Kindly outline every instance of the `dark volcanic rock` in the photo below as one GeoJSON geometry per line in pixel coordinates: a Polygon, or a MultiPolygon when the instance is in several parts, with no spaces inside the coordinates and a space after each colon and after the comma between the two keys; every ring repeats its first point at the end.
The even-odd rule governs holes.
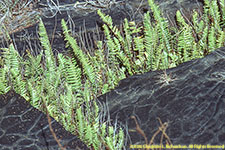
{"type": "MultiPolygon", "coordinates": [[[[23,98],[17,94],[13,91],[9,91],[8,93],[0,96],[0,150],[11,150],[58,150],[60,149],[51,132],[49,128],[49,124],[46,115],[41,112],[33,107],[23,98]]],[[[88,149],[84,143],[80,141],[77,137],[68,132],[58,123],[51,117],[51,125],[57,137],[60,141],[61,145],[68,150],[83,150],[88,149]]]]}
{"type": "MultiPolygon", "coordinates": [[[[144,138],[136,131],[136,125],[131,116],[135,116],[137,119],[141,129],[144,131],[149,141],[157,130],[160,125],[157,118],[161,118],[162,123],[168,122],[168,126],[166,132],[173,144],[177,145],[201,144],[222,145],[225,141],[225,64],[225,47],[218,49],[210,54],[203,58],[184,63],[175,68],[169,69],[165,71],[153,71],[140,75],[135,75],[121,81],[116,89],[99,97],[98,100],[103,103],[108,108],[111,120],[115,121],[116,119],[125,126],[129,133],[131,140],[129,144],[141,143],[145,144],[144,138]]],[[[155,139],[154,143],[158,145],[161,134],[161,132],[155,139]]]]}

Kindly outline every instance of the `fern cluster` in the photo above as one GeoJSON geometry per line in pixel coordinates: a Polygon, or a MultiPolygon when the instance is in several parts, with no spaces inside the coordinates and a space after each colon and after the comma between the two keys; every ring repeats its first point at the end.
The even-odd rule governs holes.
{"type": "Polygon", "coordinates": [[[204,11],[202,16],[195,11],[194,10],[192,20],[186,20],[178,10],[176,15],[178,26],[177,28],[173,28],[169,27],[168,20],[162,16],[158,6],[155,5],[153,0],[148,0],[150,6],[153,13],[155,23],[150,21],[150,13],[148,12],[144,15],[143,26],[137,28],[134,22],[128,23],[126,18],[124,21],[124,31],[125,35],[123,36],[116,26],[113,26],[110,16],[105,16],[99,9],[98,13],[105,23],[103,26],[107,42],[107,49],[109,52],[109,58],[118,64],[122,65],[126,70],[125,75],[129,74],[130,75],[145,72],[151,70],[167,69],[168,68],[174,67],[182,63],[193,59],[200,58],[210,53],[211,51],[216,49],[225,45],[224,28],[224,1],[220,0],[220,5],[218,6],[216,1],[212,1],[206,0],[205,2],[204,11]],[[144,32],[144,34],[140,33],[144,32]]]}
{"type": "Polygon", "coordinates": [[[116,126],[112,127],[107,120],[105,121],[100,118],[102,111],[95,100],[96,97],[107,92],[115,87],[119,81],[131,75],[145,72],[152,70],[166,69],[190,60],[202,57],[219,47],[225,46],[225,18],[224,20],[225,12],[224,1],[220,0],[219,5],[214,1],[205,0],[203,16],[194,11],[192,20],[187,21],[178,10],[176,16],[177,18],[178,28],[170,28],[166,19],[162,17],[160,10],[155,4],[153,0],[148,0],[150,6],[156,23],[150,22],[150,13],[148,12],[144,15],[143,26],[139,27],[133,22],[129,22],[125,18],[122,33],[113,23],[111,17],[104,14],[98,9],[98,14],[105,23],[103,26],[105,37],[105,41],[97,41],[97,48],[93,54],[86,53],[79,48],[76,41],[71,35],[65,20],[61,22],[67,49],[71,51],[73,57],[64,56],[62,53],[54,57],[43,22],[40,19],[39,29],[40,41],[43,49],[39,55],[34,57],[28,50],[25,61],[20,56],[12,44],[7,48],[2,48],[3,52],[0,58],[0,94],[5,93],[12,88],[26,99],[35,107],[45,112],[45,109],[41,106],[45,105],[50,115],[63,124],[66,129],[77,135],[90,147],[96,149],[120,149],[124,148],[125,137],[122,129],[116,126]]]}
{"type": "Polygon", "coordinates": [[[100,78],[96,78],[98,74],[96,73],[97,69],[91,64],[91,57],[83,53],[81,49],[76,45],[76,40],[69,35],[69,31],[64,20],[62,20],[62,25],[67,46],[71,48],[76,55],[72,58],[58,54],[57,59],[53,54],[43,22],[40,19],[39,30],[40,40],[43,50],[39,55],[35,57],[31,55],[29,51],[26,56],[26,60],[24,62],[12,44],[10,44],[9,48],[3,48],[1,68],[0,69],[0,73],[1,82],[0,80],[1,94],[5,93],[12,87],[16,92],[20,94],[35,107],[44,111],[43,104],[46,106],[50,115],[63,124],[66,129],[80,137],[89,147],[93,147],[95,149],[103,149],[106,147],[110,149],[121,149],[123,146],[124,135],[121,128],[116,129],[115,127],[110,126],[100,118],[100,111],[96,102],[92,100],[97,93],[97,89],[99,85],[103,86],[107,92],[108,86],[102,85],[103,81],[100,81],[100,78]]]}

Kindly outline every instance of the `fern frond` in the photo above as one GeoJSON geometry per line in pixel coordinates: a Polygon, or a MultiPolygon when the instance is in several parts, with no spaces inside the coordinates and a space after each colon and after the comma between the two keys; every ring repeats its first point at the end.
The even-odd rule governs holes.
{"type": "Polygon", "coordinates": [[[215,39],[216,35],[215,37],[216,32],[215,34],[215,28],[212,26],[210,29],[208,38],[209,44],[208,48],[209,46],[209,52],[211,52],[216,49],[216,37],[215,39]]]}
{"type": "Polygon", "coordinates": [[[162,58],[166,56],[162,53],[164,53],[163,48],[164,50],[164,44],[162,43],[160,43],[158,47],[157,47],[155,51],[156,51],[156,58],[153,65],[153,68],[158,69],[165,69],[169,67],[167,67],[168,63],[167,61],[165,62],[164,60],[166,59],[162,58]]]}
{"type": "Polygon", "coordinates": [[[199,42],[198,42],[202,49],[205,50],[207,49],[207,39],[209,32],[209,28],[210,27],[206,26],[203,31],[201,38],[199,40],[199,42]]]}
{"type": "Polygon", "coordinates": [[[115,38],[114,39],[114,44],[117,49],[116,50],[116,56],[121,62],[125,67],[127,70],[129,74],[129,75],[133,75],[132,68],[131,69],[131,64],[129,63],[129,59],[128,59],[120,48],[120,44],[118,40],[115,38]]]}
{"type": "Polygon", "coordinates": [[[222,19],[221,23],[222,27],[225,27],[225,1],[224,0],[220,0],[219,2],[221,11],[221,15],[222,19]]]}
{"type": "MultiPolygon", "coordinates": [[[[110,62],[112,62],[116,65],[122,63],[122,64],[127,70],[130,76],[131,75],[135,72],[132,70],[131,63],[132,65],[131,58],[128,57],[131,56],[131,52],[128,49],[130,48],[128,47],[129,41],[125,41],[121,34],[115,25],[113,28],[111,17],[104,15],[99,9],[98,13],[101,18],[105,23],[103,26],[105,35],[107,40],[107,45],[109,50],[109,54],[110,62]],[[114,36],[115,37],[111,38],[111,31],[114,36]],[[118,58],[120,62],[118,62],[116,58],[118,58]],[[106,18],[110,18],[111,19],[106,19],[106,18]]],[[[125,21],[126,23],[126,20],[125,21]]],[[[128,30],[127,31],[128,33],[128,30]]]]}
{"type": "Polygon", "coordinates": [[[129,58],[131,59],[132,57],[131,51],[132,39],[130,28],[129,23],[128,25],[128,21],[125,17],[124,22],[124,26],[125,38],[125,42],[124,49],[125,53],[128,57],[129,58]]]}
{"type": "Polygon", "coordinates": [[[41,51],[39,55],[35,57],[31,55],[29,51],[27,51],[27,54],[28,58],[21,63],[24,65],[24,76],[25,78],[29,78],[34,77],[33,79],[34,79],[33,81],[35,82],[39,80],[41,80],[41,78],[43,74],[44,70],[41,64],[43,53],[43,51],[41,51]]]}
{"type": "MultiPolygon", "coordinates": [[[[40,18],[39,29],[39,33],[40,37],[39,37],[41,44],[44,49],[45,63],[46,67],[44,71],[44,76],[45,76],[47,80],[45,81],[48,81],[49,85],[49,86],[53,87],[50,89],[53,89],[54,84],[56,80],[55,81],[56,73],[55,75],[56,69],[56,63],[51,47],[46,30],[44,25],[41,19],[40,18]]],[[[55,89],[57,88],[56,86],[55,89]]]]}
{"type": "Polygon", "coordinates": [[[135,63],[134,72],[138,73],[142,73],[141,72],[143,73],[141,70],[143,70],[145,61],[146,60],[144,54],[144,41],[143,37],[139,37],[141,36],[137,37],[134,37],[134,46],[135,44],[134,50],[138,52],[137,56],[136,57],[135,63]]]}
{"type": "Polygon", "coordinates": [[[212,0],[210,3],[210,7],[209,12],[210,16],[212,16],[213,21],[213,25],[215,25],[216,30],[221,30],[220,25],[220,20],[221,20],[220,16],[221,18],[219,10],[217,3],[217,1],[216,0],[212,0]]]}
{"type": "Polygon", "coordinates": [[[150,6],[152,11],[153,11],[154,18],[157,22],[159,29],[158,27],[159,31],[158,29],[160,35],[161,35],[163,43],[165,44],[167,56],[170,51],[171,53],[170,38],[171,36],[169,32],[168,26],[168,22],[165,18],[164,19],[161,15],[160,11],[158,7],[154,2],[154,0],[148,0],[149,6],[150,6]]]}
{"type": "Polygon", "coordinates": [[[69,85],[71,86],[74,92],[81,92],[81,86],[82,88],[81,79],[81,70],[77,65],[77,63],[75,59],[67,57],[66,59],[62,54],[58,54],[59,66],[61,69],[62,73],[62,77],[64,77],[69,85]]]}
{"type": "Polygon", "coordinates": [[[77,123],[78,126],[77,126],[79,134],[79,137],[82,139],[84,139],[85,133],[86,128],[85,123],[84,117],[82,112],[82,108],[81,107],[76,110],[77,121],[78,125],[77,123]]]}
{"type": "Polygon", "coordinates": [[[0,95],[3,94],[7,93],[10,89],[12,87],[8,86],[7,73],[8,72],[6,67],[2,67],[4,68],[0,68],[0,95]]]}
{"type": "Polygon", "coordinates": [[[21,75],[17,73],[19,72],[17,70],[12,68],[13,69],[10,69],[11,74],[12,76],[13,82],[13,86],[14,90],[26,99],[28,100],[29,98],[27,95],[26,82],[23,80],[21,75]]]}
{"type": "Polygon", "coordinates": [[[132,48],[133,52],[133,56],[132,61],[133,59],[134,63],[130,65],[134,66],[132,67],[133,72],[137,73],[141,73],[142,68],[144,68],[145,57],[144,56],[144,40],[143,36],[140,36],[139,33],[142,29],[142,27],[136,27],[136,26],[135,22],[129,22],[131,32],[133,39],[132,48]]]}
{"type": "Polygon", "coordinates": [[[204,7],[203,12],[203,18],[205,22],[206,25],[209,25],[210,23],[210,19],[209,14],[210,4],[209,0],[205,0],[204,3],[203,9],[204,7]]]}
{"type": "Polygon", "coordinates": [[[106,35],[107,43],[107,47],[109,52],[108,56],[109,54],[108,58],[109,57],[110,62],[115,62],[113,63],[117,64],[117,61],[115,56],[116,52],[113,39],[111,38],[111,34],[109,28],[108,29],[107,25],[104,24],[103,26],[105,37],[106,35]]]}
{"type": "Polygon", "coordinates": [[[180,12],[181,11],[177,11],[176,15],[178,23],[179,23],[181,32],[179,35],[178,40],[178,53],[182,55],[182,60],[179,61],[182,61],[178,63],[180,63],[184,62],[189,61],[192,53],[191,52],[193,48],[194,47],[192,47],[195,42],[195,39],[193,38],[192,31],[192,27],[186,23],[180,12]]]}
{"type": "Polygon", "coordinates": [[[119,130],[118,138],[118,142],[117,146],[118,144],[117,149],[122,149],[124,146],[124,139],[125,141],[124,137],[124,133],[122,129],[119,130]]]}
{"type": "Polygon", "coordinates": [[[22,59],[19,54],[15,49],[12,43],[11,45],[10,43],[9,48],[5,48],[3,49],[2,47],[3,53],[3,57],[5,64],[6,67],[10,70],[10,69],[14,69],[15,73],[15,75],[21,74],[20,73],[20,63],[22,60],[22,59]]]}
{"type": "Polygon", "coordinates": [[[106,68],[106,61],[107,61],[105,56],[104,53],[103,45],[102,41],[98,41],[97,44],[98,49],[94,52],[94,56],[89,56],[89,57],[93,63],[95,67],[96,76],[98,83],[97,82],[97,87],[99,87],[98,91],[95,92],[98,92],[94,94],[100,93],[101,94],[104,83],[106,79],[105,75],[104,75],[107,69],[106,68]]]}
{"type": "Polygon", "coordinates": [[[63,32],[65,36],[65,40],[67,41],[67,46],[71,46],[71,47],[73,50],[74,54],[78,59],[80,62],[82,66],[82,68],[84,71],[84,73],[88,79],[92,84],[93,85],[95,85],[95,75],[93,66],[92,66],[90,61],[89,60],[89,59],[82,51],[78,46],[76,41],[73,37],[69,35],[69,31],[66,25],[66,22],[62,19],[61,25],[62,23],[63,32]]]}
{"type": "Polygon", "coordinates": [[[1,49],[4,50],[3,54],[3,58],[5,63],[4,66],[7,71],[10,72],[9,76],[11,83],[12,81],[12,86],[17,93],[23,96],[27,99],[28,98],[26,94],[26,83],[23,79],[21,71],[21,65],[22,59],[19,54],[15,49],[13,45],[14,44],[10,44],[8,49],[1,49]]]}
{"type": "Polygon", "coordinates": [[[158,42],[158,36],[157,31],[153,27],[150,21],[150,15],[149,10],[144,16],[144,33],[145,37],[144,39],[144,43],[146,50],[145,57],[146,55],[147,60],[146,64],[147,68],[146,69],[147,71],[151,69],[151,70],[155,70],[159,68],[155,68],[155,65],[156,55],[154,50],[156,49],[158,42]]]}
{"type": "Polygon", "coordinates": [[[35,108],[39,108],[40,106],[40,99],[39,95],[40,93],[40,89],[35,87],[32,83],[34,82],[31,82],[36,80],[34,79],[29,79],[31,80],[27,82],[28,86],[28,91],[30,95],[31,99],[30,97],[30,101],[31,105],[35,107],[35,108]]]}
{"type": "Polygon", "coordinates": [[[217,48],[219,48],[225,46],[225,31],[219,31],[219,35],[217,36],[219,36],[217,40],[217,48]]]}
{"type": "Polygon", "coordinates": [[[108,129],[108,135],[105,140],[106,140],[106,142],[109,148],[112,150],[114,149],[114,145],[113,141],[115,141],[111,139],[113,139],[114,131],[113,127],[111,125],[108,129]]]}
{"type": "Polygon", "coordinates": [[[112,19],[109,15],[105,15],[101,12],[100,8],[97,12],[100,17],[104,23],[106,23],[110,29],[113,29],[113,24],[112,19]]]}

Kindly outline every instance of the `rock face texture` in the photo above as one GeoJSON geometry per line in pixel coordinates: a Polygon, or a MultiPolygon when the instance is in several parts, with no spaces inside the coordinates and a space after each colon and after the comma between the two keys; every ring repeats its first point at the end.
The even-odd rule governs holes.
{"type": "MultiPolygon", "coordinates": [[[[0,150],[61,150],[58,144],[54,138],[52,133],[50,130],[48,120],[45,114],[44,114],[30,105],[24,98],[17,94],[13,91],[9,91],[8,93],[0,96],[0,150]]],[[[77,137],[68,132],[58,123],[51,117],[51,125],[57,137],[60,141],[61,145],[68,150],[86,150],[88,149],[84,143],[80,141],[77,137]]]]}
{"type": "MultiPolygon", "coordinates": [[[[201,144],[222,145],[225,141],[225,59],[225,47],[218,49],[210,54],[203,58],[184,63],[175,68],[168,69],[164,71],[156,71],[150,72],[140,75],[135,75],[120,81],[118,87],[108,93],[99,97],[98,100],[103,103],[109,112],[111,120],[120,122],[126,129],[130,138],[127,144],[145,144],[145,140],[138,130],[136,130],[136,125],[135,120],[130,116],[135,116],[139,126],[144,132],[147,138],[148,143],[153,136],[161,126],[158,118],[164,123],[168,125],[165,132],[171,140],[172,144],[177,145],[201,144]]],[[[162,133],[161,131],[154,139],[154,144],[159,144],[162,133]]],[[[166,141],[165,135],[162,141],[166,141]]]]}

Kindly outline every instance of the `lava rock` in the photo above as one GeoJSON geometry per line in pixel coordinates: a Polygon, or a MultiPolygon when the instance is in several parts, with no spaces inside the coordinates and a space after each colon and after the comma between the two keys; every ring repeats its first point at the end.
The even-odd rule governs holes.
{"type": "MultiPolygon", "coordinates": [[[[58,144],[54,138],[52,133],[49,127],[48,118],[45,114],[41,112],[29,104],[24,98],[17,94],[11,89],[9,92],[0,96],[0,149],[3,150],[45,150],[61,150],[58,144]]],[[[82,142],[74,135],[67,131],[57,122],[50,116],[51,121],[51,125],[56,136],[59,141],[60,139],[60,144],[68,150],[88,150],[88,147],[82,142]]]]}
{"type": "MultiPolygon", "coordinates": [[[[128,137],[131,137],[127,144],[146,144],[144,136],[140,134],[140,130],[137,130],[137,125],[143,130],[148,140],[148,145],[150,140],[163,124],[167,126],[165,133],[167,134],[173,144],[176,145],[202,144],[221,145],[225,142],[225,74],[225,46],[214,51],[203,58],[186,62],[174,68],[156,71],[151,71],[144,74],[132,76],[120,81],[118,87],[108,93],[107,93],[97,98],[103,104],[100,106],[109,111],[108,117],[114,122],[117,120],[126,129],[128,137]],[[160,124],[159,118],[163,122],[160,124]],[[134,117],[137,121],[136,124],[134,117]]],[[[160,144],[160,140],[162,133],[162,131],[154,137],[154,144],[160,144]]],[[[169,139],[164,136],[164,142],[169,139]]]]}

